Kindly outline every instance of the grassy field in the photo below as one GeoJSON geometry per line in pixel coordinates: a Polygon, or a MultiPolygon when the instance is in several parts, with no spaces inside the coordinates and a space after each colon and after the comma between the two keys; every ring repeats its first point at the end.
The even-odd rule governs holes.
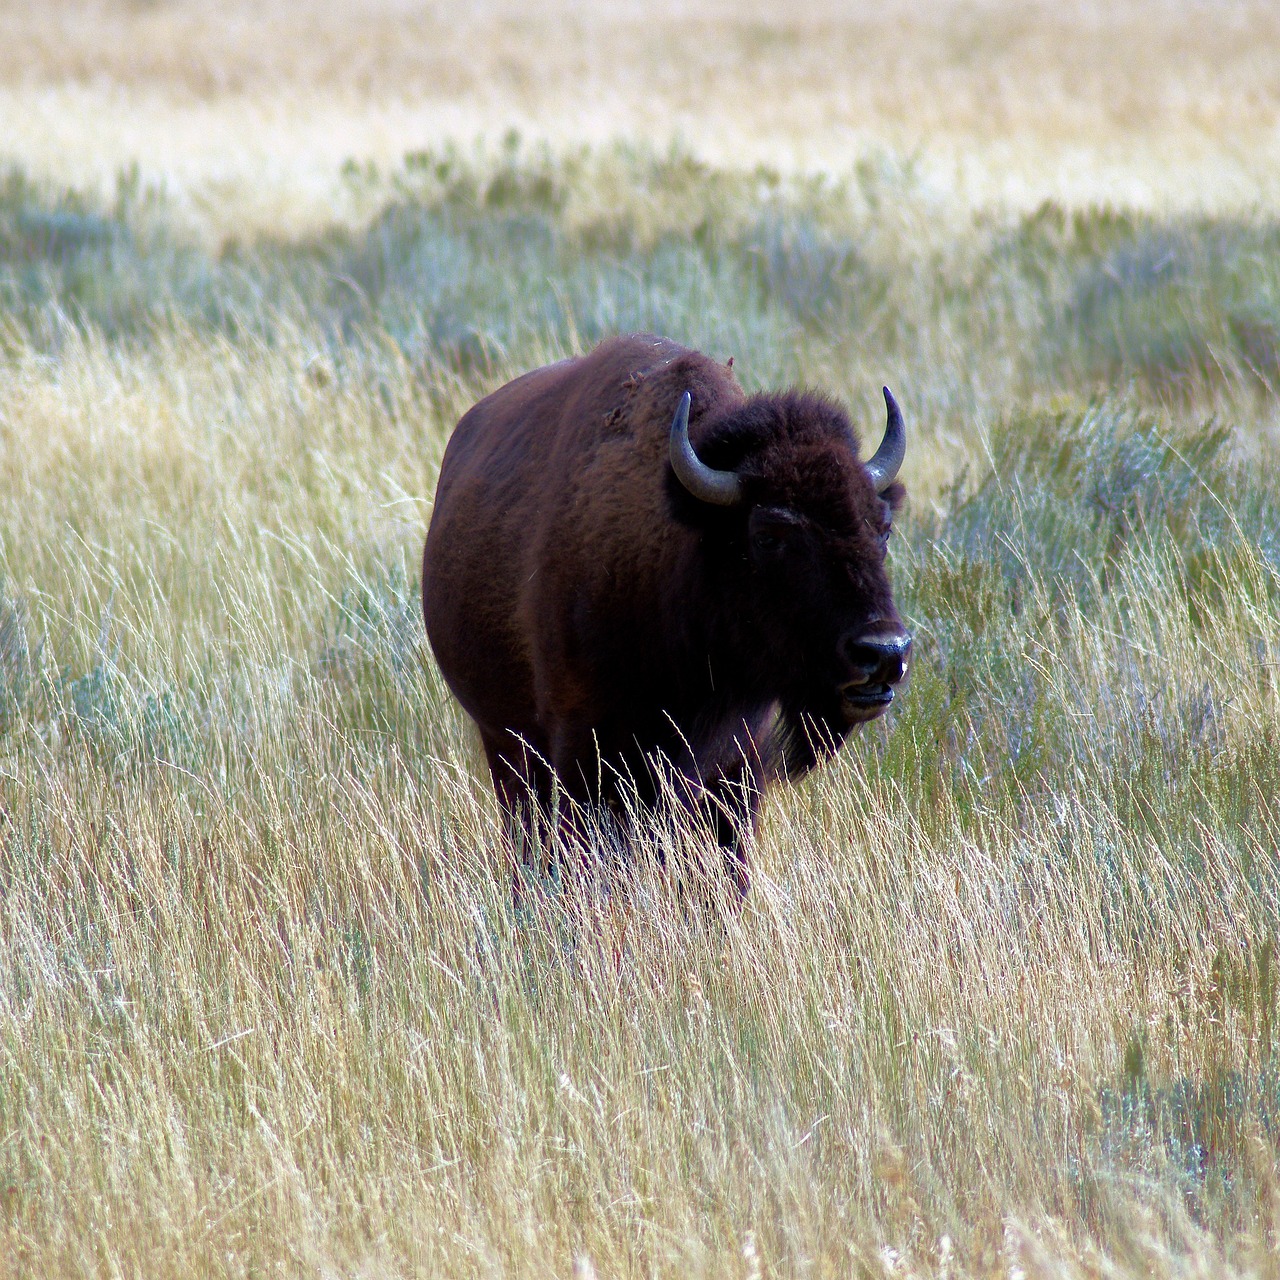
{"type": "Polygon", "coordinates": [[[492,5],[462,19],[389,3],[364,10],[227,7],[218,23],[184,4],[0,7],[0,14],[0,577],[0,1275],[1112,1276],[1275,1274],[1280,1264],[1280,219],[1276,20],[1267,6],[973,6],[769,13],[565,7],[542,24],[492,5]],[[517,917],[500,875],[499,822],[470,729],[438,679],[420,625],[417,564],[443,443],[465,407],[515,373],[631,329],[654,329],[728,357],[748,388],[804,382],[837,392],[875,437],[887,381],[909,420],[908,503],[890,558],[918,655],[895,712],[812,778],[769,799],[748,908],[717,922],[688,912],[669,883],[641,864],[625,912],[565,894],[517,917]]]}

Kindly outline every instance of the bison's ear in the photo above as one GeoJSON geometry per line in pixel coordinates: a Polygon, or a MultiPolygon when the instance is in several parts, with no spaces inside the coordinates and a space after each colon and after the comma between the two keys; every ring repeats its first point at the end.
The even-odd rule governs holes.
{"type": "Polygon", "coordinates": [[[880,498],[888,507],[892,515],[896,515],[904,504],[906,496],[906,487],[900,482],[895,481],[879,494],[880,498]]]}

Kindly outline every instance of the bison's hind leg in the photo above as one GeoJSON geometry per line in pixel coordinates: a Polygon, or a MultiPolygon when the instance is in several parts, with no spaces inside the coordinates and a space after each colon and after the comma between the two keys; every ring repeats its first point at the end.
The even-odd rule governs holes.
{"type": "Polygon", "coordinates": [[[762,780],[754,770],[744,767],[740,773],[728,778],[718,778],[707,786],[705,803],[708,819],[721,855],[722,865],[729,877],[739,906],[746,900],[750,885],[749,857],[757,825],[762,795],[762,780]]]}
{"type": "Polygon", "coordinates": [[[511,876],[513,905],[522,905],[527,879],[541,880],[549,873],[554,822],[553,811],[554,781],[549,763],[535,745],[508,731],[494,733],[481,729],[481,736],[495,792],[502,812],[507,859],[511,876]]]}

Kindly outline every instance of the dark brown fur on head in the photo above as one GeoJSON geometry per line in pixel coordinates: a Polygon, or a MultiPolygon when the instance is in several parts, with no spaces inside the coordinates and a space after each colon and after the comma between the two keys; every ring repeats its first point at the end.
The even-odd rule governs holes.
{"type": "Polygon", "coordinates": [[[877,495],[860,458],[858,436],[842,406],[823,394],[797,390],[758,394],[719,411],[711,405],[698,425],[697,448],[700,459],[719,470],[734,470],[743,480],[744,503],[724,511],[691,498],[673,477],[668,486],[675,518],[701,530],[698,566],[710,564],[732,600],[753,602],[746,623],[755,639],[737,636],[738,678],[745,684],[757,677],[770,684],[778,697],[800,703],[821,724],[828,739],[841,740],[848,727],[841,724],[835,693],[841,674],[834,654],[839,634],[876,624],[901,627],[883,564],[892,518],[905,500],[905,487],[896,480],[877,495]],[[786,531],[793,516],[802,552],[773,576],[750,547],[753,513],[766,513],[786,531]]]}

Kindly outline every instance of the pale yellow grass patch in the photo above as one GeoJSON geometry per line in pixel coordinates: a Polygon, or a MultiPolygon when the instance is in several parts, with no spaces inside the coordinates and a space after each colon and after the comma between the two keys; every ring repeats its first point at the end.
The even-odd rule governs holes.
{"type": "Polygon", "coordinates": [[[104,180],[128,162],[184,197],[198,221],[218,233],[316,224],[354,215],[335,177],[347,157],[394,165],[408,152],[452,138],[497,137],[510,128],[560,144],[628,137],[661,146],[675,137],[716,163],[842,171],[868,149],[885,148],[914,159],[938,190],[967,207],[995,202],[1030,208],[1042,200],[1218,210],[1274,202],[1280,194],[1280,14],[1264,2],[1216,5],[1147,0],[1131,4],[830,4],[658,5],[563,3],[531,11],[507,2],[456,8],[383,1],[377,4],[201,6],[193,3],[9,5],[0,15],[0,152],[60,181],[104,180]]]}

